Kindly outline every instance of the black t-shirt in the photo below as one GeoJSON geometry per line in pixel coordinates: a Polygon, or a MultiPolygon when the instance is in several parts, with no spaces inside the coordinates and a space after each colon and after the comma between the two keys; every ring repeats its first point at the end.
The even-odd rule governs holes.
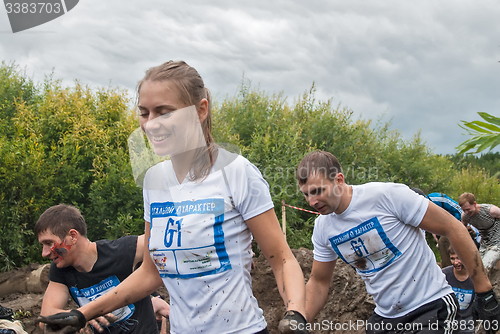
{"type": "Polygon", "coordinates": [[[469,278],[462,282],[457,279],[454,274],[453,270],[453,266],[449,266],[442,269],[443,273],[444,273],[449,284],[452,288],[456,295],[459,302],[460,308],[460,313],[463,319],[469,318],[472,314],[472,303],[474,292],[474,287],[471,279],[469,278]]]}
{"type": "MultiPolygon", "coordinates": [[[[96,242],[98,257],[91,271],[87,273],[79,272],[73,267],[59,268],[53,263],[50,268],[49,278],[51,281],[63,284],[67,286],[73,299],[77,304],[81,306],[109,291],[116,286],[132,273],[137,244],[137,236],[125,236],[113,241],[107,240],[100,240],[96,242]]],[[[157,328],[156,321],[151,301],[149,295],[147,297],[133,304],[131,304],[112,313],[118,316],[119,320],[107,328],[103,333],[118,334],[126,333],[129,334],[157,334],[157,328]]]]}

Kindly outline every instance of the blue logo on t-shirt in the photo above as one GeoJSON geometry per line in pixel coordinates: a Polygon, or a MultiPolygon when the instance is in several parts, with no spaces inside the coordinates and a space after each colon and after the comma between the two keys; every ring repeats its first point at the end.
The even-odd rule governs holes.
{"type": "MultiPolygon", "coordinates": [[[[70,292],[74,299],[78,302],[79,306],[83,306],[104,294],[108,292],[120,284],[119,280],[116,276],[112,276],[94,285],[86,288],[79,289],[76,287],[70,287],[70,292]]],[[[112,312],[117,318],[116,323],[126,320],[134,313],[135,309],[134,303],[119,309],[112,312]]]]}
{"type": "Polygon", "coordinates": [[[224,241],[224,231],[222,225],[224,221],[224,200],[220,198],[205,199],[192,201],[151,203],[151,224],[150,247],[155,248],[150,254],[159,271],[161,277],[180,278],[189,278],[215,274],[231,269],[231,265],[224,241]]]}
{"type": "Polygon", "coordinates": [[[329,239],[334,250],[341,259],[352,266],[360,273],[369,273],[379,271],[386,267],[402,254],[396,247],[395,247],[387,236],[380,223],[376,217],[375,217],[343,233],[329,239]]]}
{"type": "Polygon", "coordinates": [[[460,308],[460,310],[464,310],[468,308],[472,301],[474,291],[472,290],[468,290],[455,287],[451,286],[458,300],[460,308]]]}

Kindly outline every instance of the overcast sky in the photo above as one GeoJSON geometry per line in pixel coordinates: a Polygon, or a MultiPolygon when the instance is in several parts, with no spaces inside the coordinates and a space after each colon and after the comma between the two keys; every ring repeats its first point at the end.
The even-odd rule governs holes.
{"type": "Polygon", "coordinates": [[[500,117],[500,4],[499,0],[383,1],[350,1],[330,0],[306,1],[227,1],[191,1],[149,0],[140,1],[96,0],[81,0],[71,11],[53,21],[25,31],[12,33],[5,7],[0,9],[0,60],[14,61],[38,82],[54,69],[54,77],[70,85],[75,78],[92,86],[118,86],[132,91],[146,69],[168,60],[184,60],[197,69],[214,95],[220,99],[235,94],[243,76],[268,93],[283,92],[291,102],[315,83],[317,90],[316,97],[321,100],[332,99],[334,104],[353,109],[356,118],[392,120],[392,129],[398,129],[407,140],[420,130],[423,138],[436,154],[456,153],[455,147],[468,138],[457,124],[462,120],[472,121],[479,118],[477,112],[484,111],[500,117]]]}

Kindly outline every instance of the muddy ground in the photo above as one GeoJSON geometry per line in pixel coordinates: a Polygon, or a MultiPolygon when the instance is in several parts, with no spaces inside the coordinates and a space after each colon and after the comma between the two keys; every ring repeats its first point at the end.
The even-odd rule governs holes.
{"type": "MultiPolygon", "coordinates": [[[[318,329],[310,332],[319,334],[336,332],[341,333],[364,333],[364,326],[347,328],[347,324],[356,325],[367,319],[372,313],[375,306],[371,297],[367,293],[363,282],[351,267],[338,260],[334,276],[330,287],[330,291],[327,303],[315,320],[318,329]],[[340,326],[344,326],[343,330],[340,326]]],[[[0,274],[0,305],[13,309],[23,324],[27,333],[42,333],[35,325],[34,320],[39,314],[43,295],[42,286],[47,284],[47,278],[48,268],[34,264],[27,267],[0,274]],[[37,280],[41,281],[41,286],[33,282],[37,280]]],[[[285,310],[276,286],[272,271],[264,257],[261,256],[255,259],[255,268],[252,272],[254,293],[264,313],[271,334],[278,334],[277,326],[285,310]]],[[[313,258],[312,251],[305,249],[293,250],[293,251],[301,266],[307,281],[309,277],[313,258]]],[[[500,270],[495,270],[490,277],[499,296],[500,270]]],[[[159,289],[160,295],[168,301],[168,295],[165,289],[159,289]]]]}

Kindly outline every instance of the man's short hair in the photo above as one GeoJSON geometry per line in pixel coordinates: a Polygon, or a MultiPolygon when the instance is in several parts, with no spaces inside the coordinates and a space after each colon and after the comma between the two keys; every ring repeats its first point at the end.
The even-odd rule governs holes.
{"type": "Polygon", "coordinates": [[[451,246],[449,246],[448,250],[448,254],[451,255],[455,254],[456,256],[456,253],[453,247],[451,246]]]}
{"type": "Polygon", "coordinates": [[[458,202],[460,206],[461,206],[467,203],[472,204],[470,205],[474,204],[475,201],[476,203],[476,199],[474,195],[474,194],[466,192],[459,196],[458,202]]]}
{"type": "Polygon", "coordinates": [[[35,235],[38,236],[39,234],[48,230],[55,235],[62,239],[64,239],[71,229],[75,229],[81,235],[86,237],[87,231],[87,227],[84,219],[79,210],[74,206],[63,204],[58,204],[60,205],[53,206],[46,210],[39,218],[35,226],[35,235]]]}
{"type": "Polygon", "coordinates": [[[340,164],[337,158],[332,154],[328,152],[324,151],[316,151],[310,153],[305,156],[299,164],[297,170],[297,175],[296,175],[299,185],[304,185],[312,174],[317,174],[321,175],[325,178],[332,182],[334,181],[335,177],[338,173],[342,173],[342,169],[340,164]]]}

